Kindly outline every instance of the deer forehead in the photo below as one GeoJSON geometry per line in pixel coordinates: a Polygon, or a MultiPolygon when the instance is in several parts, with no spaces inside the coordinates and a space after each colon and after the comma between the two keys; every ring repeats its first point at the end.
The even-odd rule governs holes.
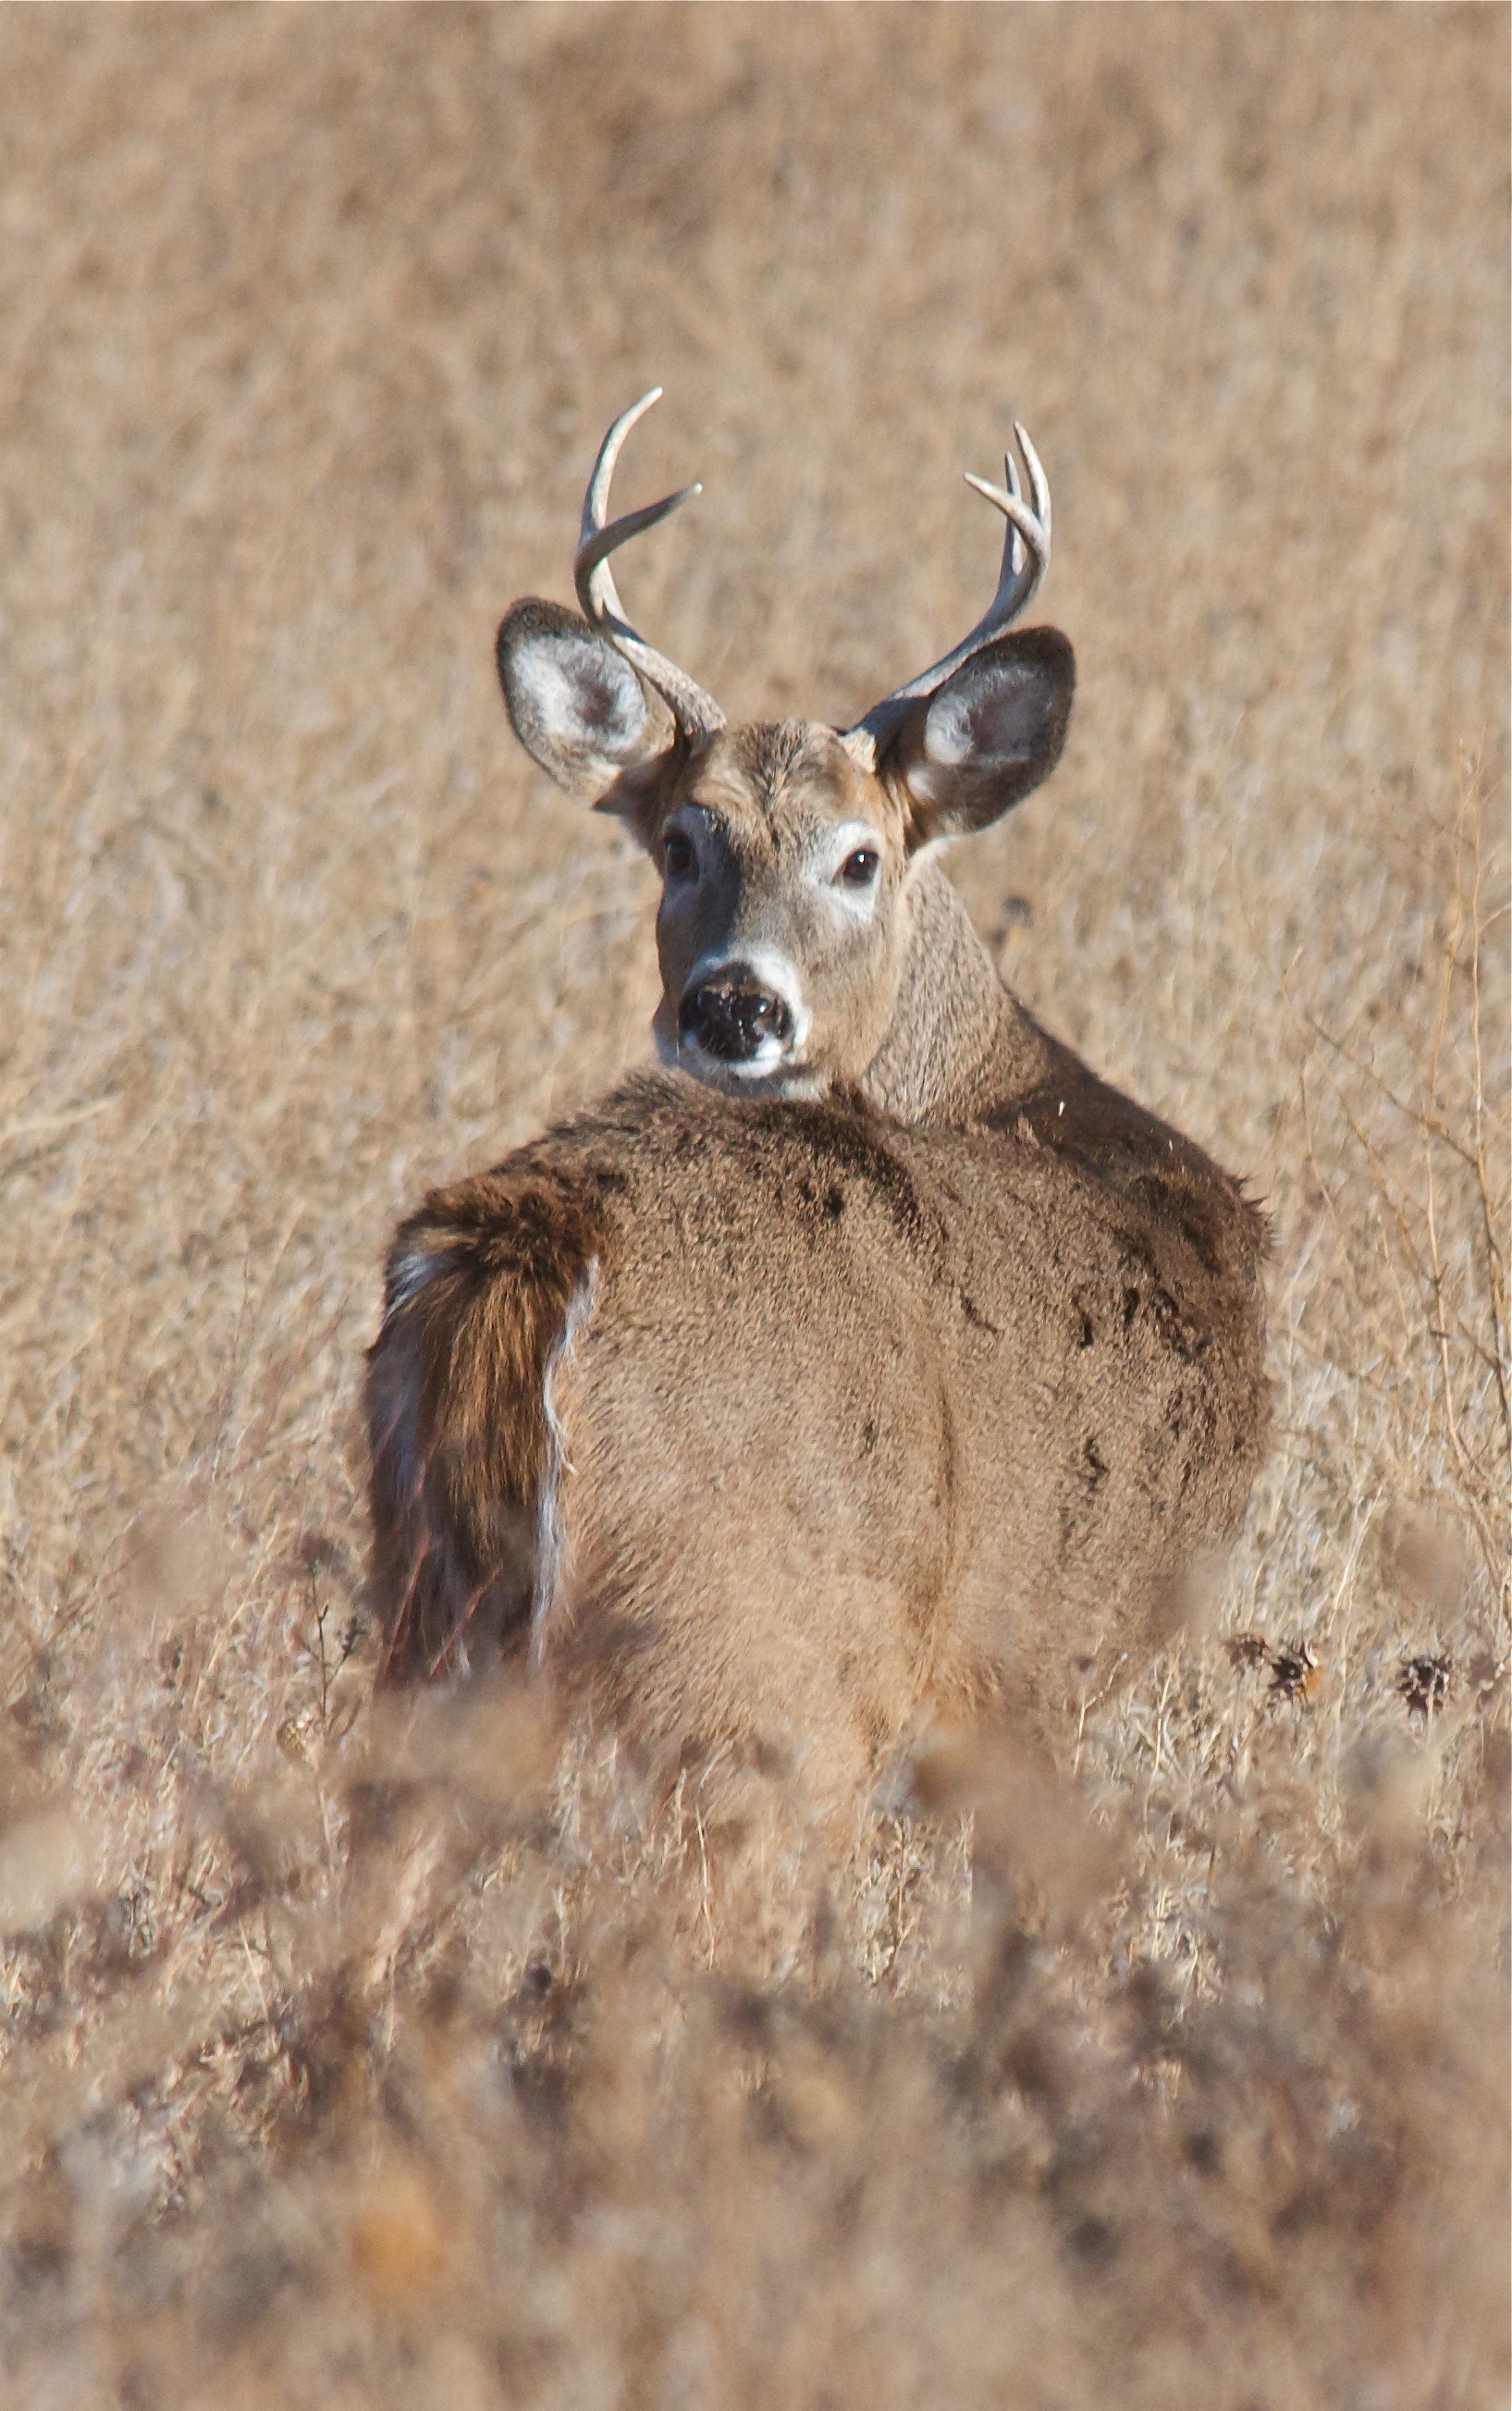
{"type": "Polygon", "coordinates": [[[705,753],[690,768],[680,793],[669,801],[668,815],[684,802],[708,812],[723,825],[737,850],[781,855],[789,845],[807,840],[823,827],[862,822],[883,837],[901,833],[902,812],[880,780],[859,763],[840,734],[820,723],[790,722],[776,723],[747,723],[720,731],[705,753]]]}

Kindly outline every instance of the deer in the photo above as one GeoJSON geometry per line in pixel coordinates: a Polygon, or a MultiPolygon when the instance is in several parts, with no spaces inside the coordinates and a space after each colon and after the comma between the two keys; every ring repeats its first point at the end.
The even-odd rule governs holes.
{"type": "Polygon", "coordinates": [[[374,1600],[385,1636],[385,1680],[460,1679],[502,1662],[613,1732],[659,1779],[717,1794],[779,1769],[821,1820],[874,1798],[899,1749],[931,1719],[1021,1715],[1045,1730],[1168,1639],[1187,1587],[1237,1536],[1267,1438],[1262,1208],[1194,1143],[1099,1078],[1008,991],[942,865],[948,845],[993,824],[1054,771],[1073,705],[1074,653],[1057,630],[1017,625],[1050,563],[1052,512],[1047,477],[1022,425],[1000,488],[969,478],[1007,521],[1000,578],[989,610],[960,642],[842,731],[812,720],[729,724],[712,697],[634,631],[618,595],[610,557],[700,489],[608,518],[615,462],[657,387],[610,427],[589,481],[574,569],[577,611],[534,597],[516,602],[498,629],[497,663],[511,727],[527,753],[568,794],[628,829],[661,872],[654,1067],[498,1164],[433,1191],[397,1231],[367,1375],[374,1600]]]}

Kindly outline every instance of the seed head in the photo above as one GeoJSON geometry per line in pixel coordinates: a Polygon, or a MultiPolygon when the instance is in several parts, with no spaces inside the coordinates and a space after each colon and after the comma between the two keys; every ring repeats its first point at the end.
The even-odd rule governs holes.
{"type": "Polygon", "coordinates": [[[1309,1643],[1298,1640],[1279,1649],[1271,1659],[1272,1681],[1271,1696],[1307,1702],[1316,1696],[1322,1682],[1321,1662],[1309,1643]]]}
{"type": "Polygon", "coordinates": [[[1416,1656],[1403,1660],[1398,1676],[1397,1688],[1411,1714],[1425,1717],[1438,1710],[1444,1703],[1452,1686],[1454,1671],[1450,1658],[1444,1654],[1416,1656]]]}
{"type": "Polygon", "coordinates": [[[1241,1673],[1248,1672],[1265,1663],[1270,1654],[1269,1644],[1263,1635],[1253,1631],[1246,1631],[1230,1637],[1225,1644],[1231,1666],[1241,1673]]]}

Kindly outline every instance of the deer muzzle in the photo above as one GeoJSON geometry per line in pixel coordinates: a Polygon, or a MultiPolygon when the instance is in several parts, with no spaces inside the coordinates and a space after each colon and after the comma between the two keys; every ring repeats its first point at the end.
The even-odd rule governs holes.
{"type": "Polygon", "coordinates": [[[787,1000],[759,981],[745,966],[735,966],[717,976],[704,979],[685,992],[678,1009],[679,1039],[696,1044],[705,1055],[729,1064],[752,1063],[759,1057],[786,1047],[793,1032],[793,1015],[787,1000]]]}

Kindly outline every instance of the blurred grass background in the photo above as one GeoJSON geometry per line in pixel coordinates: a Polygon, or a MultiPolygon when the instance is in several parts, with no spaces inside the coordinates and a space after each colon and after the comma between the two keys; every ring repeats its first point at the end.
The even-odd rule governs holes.
{"type": "Polygon", "coordinates": [[[77,8],[0,15],[0,1915],[7,2254],[0,2286],[15,2402],[1440,2404],[1505,2401],[1507,21],[1497,7],[77,8]],[[583,484],[609,418],[652,381],[668,389],[625,465],[627,504],[702,475],[705,492],[636,554],[626,598],[651,636],[737,715],[845,723],[978,615],[996,569],[992,516],[961,485],[1023,416],[1050,469],[1056,560],[1043,602],[1081,669],[1067,757],[1050,786],[952,867],[1006,978],[1098,1065],[1250,1176],[1273,1215],[1277,1448],[1213,1630],[1095,1703],[1054,1780],[1005,1756],[940,1775],[935,1819],[883,1819],[842,1883],[797,1845],[733,1890],[586,1763],[548,1774],[526,1708],[483,1702],[464,1726],[376,1717],[355,1415],[379,1263],[395,1214],[430,1181],[487,1162],[648,1053],[653,879],[613,831],[547,787],[512,746],[490,637],[504,606],[569,592],[583,484]],[[1230,1664],[1222,1641],[1306,1642],[1324,1678],[1300,1704],[1230,1664]]]}

